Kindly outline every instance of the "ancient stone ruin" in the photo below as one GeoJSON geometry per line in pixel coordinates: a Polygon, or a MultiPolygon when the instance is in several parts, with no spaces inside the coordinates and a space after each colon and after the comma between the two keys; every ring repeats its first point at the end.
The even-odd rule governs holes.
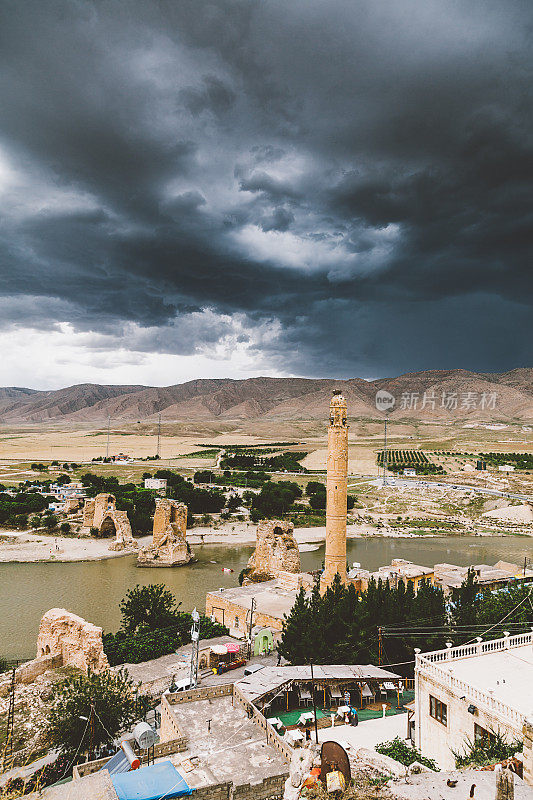
{"type": "Polygon", "coordinates": [[[83,525],[79,535],[90,535],[91,528],[96,528],[99,536],[105,537],[111,535],[115,537],[108,549],[116,551],[128,548],[137,548],[137,543],[133,537],[130,523],[126,511],[116,510],[116,499],[112,494],[102,493],[93,498],[86,500],[83,511],[83,525]]]}
{"type": "Polygon", "coordinates": [[[186,564],[194,557],[186,540],[187,505],[168,498],[156,498],[156,504],[153,527],[153,540],[151,546],[140,549],[136,566],[143,567],[159,567],[178,566],[186,564]]]}
{"type": "Polygon", "coordinates": [[[255,582],[273,579],[279,577],[281,573],[299,573],[301,569],[298,546],[293,533],[295,526],[290,522],[275,520],[261,520],[257,526],[256,547],[248,562],[245,580],[255,582]]]}
{"type": "Polygon", "coordinates": [[[73,666],[86,671],[98,672],[109,668],[108,660],[103,650],[102,635],[102,628],[98,627],[65,609],[53,608],[44,614],[40,623],[37,644],[37,659],[48,655],[61,656],[63,666],[73,666]]]}

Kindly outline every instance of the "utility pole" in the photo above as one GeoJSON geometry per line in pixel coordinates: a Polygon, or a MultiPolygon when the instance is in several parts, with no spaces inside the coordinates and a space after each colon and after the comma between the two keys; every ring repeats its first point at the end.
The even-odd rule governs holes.
{"type": "Polygon", "coordinates": [[[385,417],[384,428],[384,439],[383,462],[383,486],[387,486],[387,466],[388,462],[387,443],[387,421],[388,423],[387,417],[385,417]]]}
{"type": "Polygon", "coordinates": [[[382,631],[382,627],[378,627],[378,665],[381,666],[383,662],[383,652],[382,631]]]}
{"type": "Polygon", "coordinates": [[[93,756],[94,750],[94,707],[91,701],[90,712],[89,722],[90,730],[90,737],[89,756],[89,760],[93,756]]]}
{"type": "Polygon", "coordinates": [[[250,613],[249,630],[248,639],[249,637],[248,650],[248,658],[251,659],[252,647],[252,636],[253,620],[253,616],[256,606],[256,602],[255,598],[252,598],[251,603],[250,613]]]}
{"type": "Polygon", "coordinates": [[[313,664],[314,663],[310,662],[311,674],[311,691],[313,704],[314,720],[315,737],[317,745],[319,742],[318,736],[317,721],[317,717],[315,700],[314,681],[313,668],[313,664]]]}
{"type": "Polygon", "coordinates": [[[157,443],[157,447],[156,454],[159,460],[160,454],[160,443],[161,423],[161,413],[159,413],[158,418],[158,424],[157,443]]]}
{"type": "Polygon", "coordinates": [[[6,771],[12,767],[13,759],[14,722],[15,698],[16,668],[13,666],[10,687],[8,713],[7,717],[6,732],[3,757],[2,762],[2,772],[6,771]]]}
{"type": "Polygon", "coordinates": [[[109,452],[110,434],[110,415],[108,418],[107,435],[106,454],[106,458],[110,457],[109,456],[109,452]]]}
{"type": "Polygon", "coordinates": [[[200,615],[195,607],[191,615],[193,623],[191,630],[191,653],[190,676],[190,688],[196,688],[198,680],[198,664],[199,646],[200,624],[200,615]]]}

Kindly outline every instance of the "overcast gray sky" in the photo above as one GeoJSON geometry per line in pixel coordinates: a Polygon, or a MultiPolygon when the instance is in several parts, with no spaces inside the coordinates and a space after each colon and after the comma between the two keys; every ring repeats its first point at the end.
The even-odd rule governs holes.
{"type": "Polygon", "coordinates": [[[81,382],[171,384],[197,377],[243,377],[262,374],[373,378],[412,370],[455,367],[494,372],[531,364],[533,205],[532,0],[123,0],[0,0],[0,384],[50,388],[81,382]]]}

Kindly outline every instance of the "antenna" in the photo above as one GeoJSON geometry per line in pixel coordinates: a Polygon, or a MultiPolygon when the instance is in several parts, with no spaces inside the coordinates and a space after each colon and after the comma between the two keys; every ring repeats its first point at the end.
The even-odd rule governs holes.
{"type": "Polygon", "coordinates": [[[159,459],[160,453],[160,444],[161,424],[161,413],[159,413],[158,418],[158,424],[157,443],[157,447],[156,454],[159,459]]]}
{"type": "Polygon", "coordinates": [[[387,484],[387,467],[388,463],[387,440],[387,421],[388,423],[387,417],[385,417],[384,426],[384,439],[383,462],[383,482],[382,484],[384,488],[387,484]]]}
{"type": "Polygon", "coordinates": [[[199,646],[200,624],[200,615],[195,607],[192,613],[191,644],[190,684],[190,689],[196,688],[198,680],[198,662],[199,646]]]}
{"type": "Polygon", "coordinates": [[[108,418],[107,435],[106,454],[106,458],[110,457],[109,456],[109,452],[110,434],[110,415],[108,418]]]}

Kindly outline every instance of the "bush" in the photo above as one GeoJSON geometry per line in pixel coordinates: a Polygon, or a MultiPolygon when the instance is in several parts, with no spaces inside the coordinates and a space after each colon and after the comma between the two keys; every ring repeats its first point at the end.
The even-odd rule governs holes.
{"type": "Polygon", "coordinates": [[[60,526],[60,531],[65,535],[69,534],[71,530],[71,524],[67,522],[63,522],[60,526]]]}
{"type": "Polygon", "coordinates": [[[55,527],[56,527],[59,521],[57,516],[53,514],[49,514],[43,517],[42,522],[43,526],[50,530],[55,527]]]}
{"type": "Polygon", "coordinates": [[[499,733],[489,729],[487,736],[473,740],[467,737],[465,743],[462,753],[452,751],[455,758],[456,766],[458,769],[470,766],[485,766],[497,763],[512,756],[517,752],[521,752],[524,746],[520,741],[508,742],[505,737],[499,733]]]}
{"type": "Polygon", "coordinates": [[[375,749],[377,752],[390,757],[404,765],[409,766],[416,761],[435,771],[440,771],[434,760],[424,757],[417,749],[406,744],[406,742],[398,737],[390,741],[376,745],[375,749]]]}

